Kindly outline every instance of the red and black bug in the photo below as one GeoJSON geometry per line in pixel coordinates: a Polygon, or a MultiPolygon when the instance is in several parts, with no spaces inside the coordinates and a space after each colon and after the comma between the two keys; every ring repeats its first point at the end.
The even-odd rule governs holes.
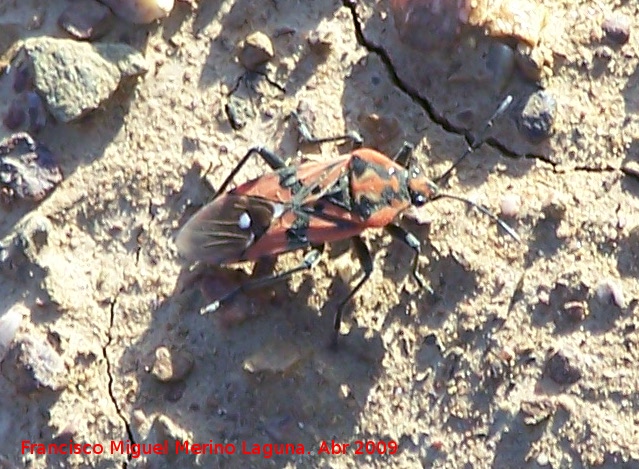
{"type": "MultiPolygon", "coordinates": [[[[419,207],[430,201],[445,197],[463,201],[475,207],[492,218],[513,237],[518,237],[505,223],[480,206],[464,198],[440,192],[436,183],[423,176],[418,169],[407,165],[413,147],[406,143],[393,159],[373,149],[359,147],[347,154],[322,162],[308,162],[289,166],[278,156],[263,147],[252,147],[221,185],[211,202],[200,209],[183,227],[175,240],[179,252],[189,260],[219,265],[256,260],[303,248],[312,248],[297,267],[245,283],[218,300],[202,308],[202,313],[213,312],[240,292],[265,286],[288,277],[294,273],[312,268],[318,261],[326,243],[350,238],[364,274],[338,306],[334,323],[334,342],[338,336],[344,307],[369,278],[373,270],[373,257],[360,235],[368,228],[381,228],[413,249],[412,275],[421,287],[426,287],[418,272],[418,264],[421,247],[419,240],[395,222],[401,213],[412,206],[419,207]],[[274,171],[226,191],[232,180],[253,154],[259,155],[274,171]]],[[[316,143],[349,139],[361,144],[356,136],[349,135],[316,140],[301,126],[302,134],[306,140],[316,143]]],[[[487,123],[485,131],[496,117],[504,112],[511,100],[509,96],[487,123]]],[[[481,138],[456,161],[455,166],[482,143],[481,138]]],[[[439,180],[449,176],[451,168],[439,180]]]]}

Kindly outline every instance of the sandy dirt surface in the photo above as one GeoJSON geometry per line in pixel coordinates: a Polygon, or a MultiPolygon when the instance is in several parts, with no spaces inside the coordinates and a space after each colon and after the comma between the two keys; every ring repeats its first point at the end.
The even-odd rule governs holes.
{"type": "MultiPolygon", "coordinates": [[[[637,163],[639,159],[639,10],[635,2],[544,1],[549,21],[541,41],[550,60],[540,81],[556,103],[553,136],[532,144],[517,125],[525,102],[541,88],[518,69],[497,81],[475,72],[487,58],[479,48],[424,51],[401,42],[386,2],[201,0],[197,7],[179,1],[169,17],[147,27],[118,22],[101,41],[124,42],[144,53],[150,68],[147,74],[122,87],[99,109],[69,124],[50,121],[35,137],[57,156],[66,179],[43,201],[9,203],[0,207],[0,237],[5,245],[26,239],[23,256],[0,267],[0,315],[18,311],[21,322],[0,374],[0,467],[414,467],[639,468],[639,233],[637,163]],[[406,140],[414,144],[416,163],[433,179],[448,169],[508,93],[515,101],[490,132],[490,140],[459,166],[443,189],[485,205],[512,225],[522,239],[518,244],[487,217],[455,200],[439,200],[407,218],[404,224],[423,241],[420,270],[436,294],[419,291],[410,274],[411,251],[379,230],[364,233],[377,267],[347,312],[337,354],[328,347],[335,308],[360,274],[356,258],[343,242],[331,247],[310,275],[298,274],[269,291],[241,295],[218,314],[200,316],[200,306],[248,278],[253,265],[191,270],[175,251],[174,238],[182,224],[212,196],[201,176],[216,188],[250,146],[261,144],[292,158],[328,159],[349,147],[301,145],[287,115],[298,109],[318,137],[357,129],[367,145],[391,154],[406,140]],[[246,446],[291,443],[304,445],[304,455],[155,455],[133,459],[109,452],[112,440],[142,443],[185,441],[246,446]],[[253,31],[262,31],[273,41],[274,55],[266,70],[283,91],[261,79],[238,81],[246,71],[237,59],[241,42],[253,31]],[[50,386],[34,390],[16,378],[17,349],[32,343],[56,356],[47,362],[50,386]],[[103,455],[47,456],[21,453],[22,440],[45,444],[69,441],[105,445],[103,455]],[[630,19],[630,39],[624,46],[606,41],[601,24],[614,12],[630,19]],[[175,361],[194,366],[167,383],[158,378],[164,346],[175,361]],[[355,454],[357,440],[398,443],[396,455],[355,454]],[[317,454],[322,441],[352,444],[343,455],[317,454]],[[228,105],[243,126],[235,130],[229,120],[228,105]]],[[[42,36],[66,37],[55,23],[68,1],[0,1],[0,24],[9,43],[42,36]]],[[[297,265],[303,252],[281,255],[275,266],[259,265],[256,270],[267,272],[297,265]]],[[[13,93],[6,74],[0,76],[0,111],[5,112],[13,93]]],[[[265,172],[264,164],[255,159],[237,177],[241,182],[265,172]]],[[[0,125],[1,138],[11,133],[0,125]]]]}

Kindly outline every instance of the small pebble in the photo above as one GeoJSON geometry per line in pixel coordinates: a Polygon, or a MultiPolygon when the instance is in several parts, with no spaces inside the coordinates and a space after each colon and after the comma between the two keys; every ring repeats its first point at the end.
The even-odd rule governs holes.
{"type": "Polygon", "coordinates": [[[167,16],[171,13],[174,5],[174,0],[99,0],[104,4],[111,8],[114,13],[121,18],[132,23],[141,24],[147,24],[167,16]]]}
{"type": "Polygon", "coordinates": [[[566,214],[567,208],[567,204],[566,202],[567,196],[558,192],[554,191],[551,192],[543,203],[542,206],[543,213],[547,216],[555,220],[562,220],[566,214]]]}
{"type": "Polygon", "coordinates": [[[515,358],[515,354],[514,350],[510,347],[506,346],[502,348],[496,354],[499,359],[500,360],[505,363],[511,363],[515,358]]]}
{"type": "Polygon", "coordinates": [[[265,64],[274,57],[274,48],[271,39],[265,34],[258,31],[247,36],[242,45],[239,55],[240,62],[247,70],[252,71],[258,70],[261,66],[265,64]]]}
{"type": "Polygon", "coordinates": [[[518,194],[512,193],[508,193],[502,197],[500,205],[501,214],[505,217],[513,218],[517,216],[521,207],[521,198],[518,194]]]}
{"type": "Polygon", "coordinates": [[[549,359],[546,364],[546,372],[551,379],[558,384],[563,385],[568,385],[573,384],[580,380],[582,376],[581,371],[572,363],[574,360],[570,358],[562,351],[556,351],[549,359]]]}
{"type": "Polygon", "coordinates": [[[22,304],[16,304],[3,314],[0,317],[0,362],[1,362],[8,350],[24,318],[29,315],[29,309],[22,304]]]}
{"type": "Polygon", "coordinates": [[[536,461],[539,466],[545,466],[549,464],[549,458],[547,454],[543,453],[541,453],[537,458],[537,460],[536,461]]]}
{"type": "Polygon", "coordinates": [[[33,71],[33,88],[42,98],[47,109],[58,122],[67,123],[85,116],[90,112],[100,107],[112,96],[122,81],[145,74],[148,70],[149,64],[146,58],[136,49],[122,42],[100,42],[92,44],[71,39],[63,39],[46,36],[40,36],[26,39],[20,52],[21,58],[33,71]]]}
{"type": "Polygon", "coordinates": [[[488,51],[486,59],[486,66],[493,76],[493,81],[494,85],[497,90],[502,90],[509,81],[513,73],[515,62],[515,55],[513,49],[507,45],[500,42],[492,42],[488,51]]]}
{"type": "Polygon", "coordinates": [[[32,332],[29,337],[17,342],[5,357],[3,371],[20,393],[30,394],[43,388],[47,388],[54,391],[59,391],[65,388],[68,383],[67,379],[68,371],[62,358],[44,337],[36,338],[32,332]]]}
{"type": "Polygon", "coordinates": [[[557,104],[555,98],[548,92],[541,90],[532,94],[529,98],[519,118],[519,130],[531,143],[538,144],[552,136],[554,131],[553,127],[557,108],[557,104]]]}
{"type": "Polygon", "coordinates": [[[187,431],[178,425],[165,415],[159,414],[153,421],[147,437],[148,441],[152,443],[164,443],[168,440],[170,447],[174,447],[176,441],[181,441],[188,440],[189,436],[187,431]]]}
{"type": "Polygon", "coordinates": [[[570,301],[563,304],[563,310],[564,316],[568,319],[573,322],[580,322],[586,317],[587,313],[587,307],[586,302],[582,301],[570,301]]]}
{"type": "Polygon", "coordinates": [[[15,198],[25,198],[38,201],[44,198],[64,178],[55,157],[47,148],[37,143],[28,133],[17,133],[0,142],[0,192],[7,202],[15,198]]]}
{"type": "Polygon", "coordinates": [[[320,55],[328,54],[336,41],[333,29],[326,24],[323,24],[317,29],[310,32],[307,37],[307,41],[311,50],[320,55]]]}
{"type": "Polygon", "coordinates": [[[621,168],[624,173],[630,176],[632,176],[639,179],[639,162],[637,161],[632,160],[625,163],[623,164],[621,168]]]}
{"type": "Polygon", "coordinates": [[[95,40],[105,35],[109,30],[113,23],[113,14],[109,8],[95,0],[84,0],[81,2],[76,2],[68,6],[62,13],[58,19],[58,25],[71,36],[76,39],[85,40],[95,40]]]}
{"type": "Polygon", "coordinates": [[[151,372],[159,381],[167,383],[172,382],[178,382],[184,380],[192,370],[194,363],[193,355],[185,351],[172,351],[165,347],[158,347],[155,352],[155,361],[151,372]]]}
{"type": "Polygon", "coordinates": [[[183,396],[186,389],[186,382],[183,381],[179,382],[175,382],[167,383],[167,387],[165,390],[164,397],[166,401],[174,403],[179,401],[183,396]]]}
{"type": "Polygon", "coordinates": [[[606,303],[611,303],[621,308],[625,308],[626,304],[622,286],[617,282],[612,279],[605,279],[596,287],[596,294],[599,300],[606,303]]]}
{"type": "Polygon", "coordinates": [[[445,447],[445,444],[443,440],[437,439],[433,439],[431,442],[430,447],[436,451],[444,451],[445,447]]]}
{"type": "Polygon", "coordinates": [[[247,123],[247,122],[255,118],[255,113],[249,100],[232,95],[228,99],[228,101],[225,105],[225,113],[233,130],[241,130],[247,123]]]}
{"type": "Polygon", "coordinates": [[[525,43],[520,43],[517,47],[515,55],[515,60],[519,71],[528,79],[532,81],[539,81],[541,78],[543,73],[545,62],[545,58],[542,49],[538,47],[535,48],[525,43]]]}
{"type": "Polygon", "coordinates": [[[520,410],[524,417],[524,423],[527,425],[537,425],[552,416],[555,411],[557,406],[555,404],[550,398],[541,398],[540,399],[526,400],[522,401],[520,405],[520,410]]]}
{"type": "Polygon", "coordinates": [[[602,28],[607,38],[611,41],[617,44],[624,44],[628,42],[630,35],[630,20],[627,16],[619,14],[613,14],[613,15],[605,19],[602,24],[602,28]]]}
{"type": "Polygon", "coordinates": [[[611,47],[604,45],[597,47],[594,52],[594,56],[600,59],[605,60],[609,60],[612,58],[613,54],[613,50],[611,47]]]}
{"type": "Polygon", "coordinates": [[[279,340],[268,344],[247,358],[243,364],[243,368],[250,373],[267,372],[275,372],[283,373],[287,371],[302,359],[302,352],[291,343],[279,340]]]}
{"type": "Polygon", "coordinates": [[[539,302],[540,303],[544,305],[549,305],[550,303],[550,292],[547,288],[543,287],[539,287],[537,293],[537,298],[539,302]]]}
{"type": "Polygon", "coordinates": [[[53,230],[53,226],[51,222],[47,217],[36,212],[23,220],[16,228],[16,240],[30,259],[35,259],[38,252],[48,243],[49,233],[53,230]]]}

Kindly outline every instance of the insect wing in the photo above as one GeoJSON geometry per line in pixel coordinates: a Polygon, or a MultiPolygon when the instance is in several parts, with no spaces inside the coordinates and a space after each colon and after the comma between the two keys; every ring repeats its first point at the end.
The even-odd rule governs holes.
{"type": "Polygon", "coordinates": [[[258,198],[232,194],[225,194],[202,207],[183,227],[177,236],[175,243],[180,254],[192,262],[199,261],[211,264],[218,265],[242,261],[246,250],[269,229],[275,216],[279,217],[285,209],[282,205],[258,198]]]}
{"type": "Polygon", "coordinates": [[[324,193],[330,189],[348,169],[348,161],[351,155],[344,155],[328,161],[319,162],[311,161],[295,166],[288,166],[272,173],[266,174],[256,179],[243,183],[231,191],[232,194],[238,194],[256,197],[279,203],[291,203],[295,200],[298,205],[308,204],[322,197],[324,193]]]}
{"type": "Polygon", "coordinates": [[[311,162],[303,164],[298,168],[297,177],[302,184],[302,188],[298,194],[301,204],[306,205],[310,205],[317,201],[334,188],[342,176],[347,173],[350,155],[344,155],[325,162],[311,162]]]}
{"type": "Polygon", "coordinates": [[[298,238],[289,234],[292,226],[294,226],[299,215],[292,210],[288,210],[282,216],[275,219],[269,228],[256,242],[246,249],[243,260],[258,260],[259,258],[275,256],[287,252],[307,247],[311,244],[303,237],[298,238]]]}
{"type": "Polygon", "coordinates": [[[329,203],[323,205],[321,210],[314,208],[307,212],[311,215],[308,235],[309,243],[314,245],[333,242],[343,240],[362,233],[367,227],[366,221],[362,219],[352,212],[336,205],[329,203]]]}
{"type": "Polygon", "coordinates": [[[288,210],[280,217],[274,220],[270,227],[256,242],[245,250],[244,260],[255,260],[261,257],[272,256],[295,250],[346,239],[359,234],[366,228],[366,223],[350,212],[334,205],[326,203],[320,211],[311,206],[307,205],[300,208],[288,210]],[[295,226],[299,226],[303,220],[304,229],[294,229],[295,226]]]}

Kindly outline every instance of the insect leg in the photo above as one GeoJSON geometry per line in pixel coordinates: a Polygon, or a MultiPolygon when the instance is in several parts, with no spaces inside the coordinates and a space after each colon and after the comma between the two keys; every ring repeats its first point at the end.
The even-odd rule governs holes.
{"type": "Polygon", "coordinates": [[[214,197],[217,197],[226,190],[233,179],[253,154],[257,154],[274,170],[280,169],[286,166],[286,164],[283,159],[271,151],[261,146],[257,146],[249,149],[227,177],[216,192],[214,197]]]}
{"type": "Polygon", "coordinates": [[[301,143],[314,144],[318,144],[339,141],[348,141],[352,142],[353,146],[357,148],[361,147],[363,143],[362,137],[356,132],[352,132],[342,135],[318,138],[313,135],[308,126],[295,111],[291,111],[290,117],[294,119],[299,135],[301,143]]]}
{"type": "Polygon", "coordinates": [[[370,277],[373,270],[373,258],[369,249],[361,237],[355,236],[351,238],[353,243],[353,247],[363,269],[364,275],[343,301],[338,306],[334,321],[334,330],[332,342],[333,347],[337,347],[337,342],[344,308],[349,301],[350,301],[363,285],[370,277]]]}
{"type": "Polygon", "coordinates": [[[213,313],[223,304],[231,300],[240,293],[250,290],[271,285],[285,279],[298,272],[310,269],[315,266],[318,262],[324,249],[324,245],[320,245],[315,247],[305,255],[304,259],[298,266],[286,271],[276,273],[272,275],[260,278],[246,282],[219,299],[202,308],[200,311],[201,314],[213,313]]]}
{"type": "Polygon", "coordinates": [[[393,224],[389,224],[384,229],[394,238],[404,243],[414,251],[412,270],[412,274],[415,280],[422,289],[426,288],[431,294],[434,292],[426,285],[425,281],[418,272],[418,266],[419,256],[421,253],[421,244],[416,236],[397,225],[393,224]]]}
{"type": "Polygon", "coordinates": [[[396,153],[392,159],[399,164],[406,167],[409,159],[414,149],[414,146],[408,142],[404,141],[400,150],[396,153]]]}

